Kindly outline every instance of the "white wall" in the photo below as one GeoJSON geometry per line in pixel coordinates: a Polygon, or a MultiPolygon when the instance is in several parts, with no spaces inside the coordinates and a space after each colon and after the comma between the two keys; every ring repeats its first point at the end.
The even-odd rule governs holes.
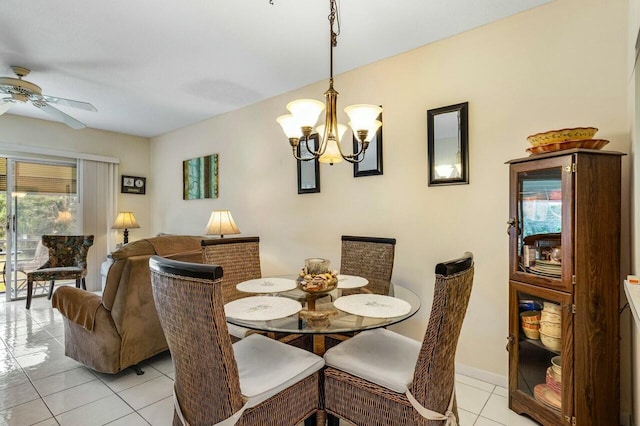
{"type": "Polygon", "coordinates": [[[626,31],[627,5],[624,1],[561,0],[495,23],[336,77],[340,108],[358,102],[384,105],[384,176],[353,178],[351,164],[321,165],[321,194],[296,194],[296,166],[285,138],[275,120],[288,101],[302,97],[321,98],[328,82],[321,82],[153,139],[151,144],[153,209],[153,232],[201,234],[212,209],[230,209],[244,235],[260,235],[263,274],[297,271],[306,256],[326,256],[339,266],[341,234],[394,237],[398,240],[393,281],[417,292],[424,304],[417,316],[396,328],[415,338],[422,338],[431,304],[434,264],[472,250],[476,258],[476,279],[457,354],[457,362],[503,376],[507,375],[508,233],[508,168],[503,162],[526,155],[527,135],[550,129],[577,126],[598,126],[597,137],[610,140],[607,149],[629,152],[629,123],[627,114],[626,31]],[[470,186],[426,187],[426,110],[469,101],[470,186]],[[182,201],[181,195],[181,160],[218,152],[220,160],[220,197],[213,200],[182,201]]]}
{"type": "MultiPolygon", "coordinates": [[[[36,147],[113,157],[120,159],[119,174],[149,177],[150,173],[149,140],[145,138],[134,136],[86,128],[79,130],[74,130],[62,124],[48,121],[8,114],[0,115],[0,144],[22,145],[36,147]]],[[[121,194],[118,186],[118,207],[120,211],[133,211],[141,227],[130,232],[130,240],[135,240],[152,235],[150,216],[150,195],[144,195],[121,194]]],[[[151,179],[147,179],[147,186],[152,187],[155,182],[151,179]]]]}

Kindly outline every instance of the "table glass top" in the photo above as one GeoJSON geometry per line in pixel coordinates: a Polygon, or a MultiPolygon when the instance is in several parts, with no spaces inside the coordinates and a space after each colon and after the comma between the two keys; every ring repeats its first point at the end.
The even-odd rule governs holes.
{"type": "MultiPolygon", "coordinates": [[[[306,293],[298,288],[278,293],[271,293],[268,297],[283,297],[298,301],[302,306],[302,310],[294,314],[281,318],[264,321],[256,320],[242,320],[231,317],[226,317],[229,323],[255,330],[296,334],[320,334],[352,332],[383,327],[400,322],[414,315],[420,309],[420,300],[414,293],[403,287],[382,281],[370,280],[369,284],[363,287],[343,289],[337,288],[330,292],[319,295],[306,293]],[[393,304],[403,305],[409,304],[408,311],[403,310],[401,315],[387,318],[351,314],[336,308],[333,304],[339,297],[360,294],[390,296],[400,301],[386,299],[389,302],[398,302],[393,304]]],[[[372,299],[376,302],[384,302],[385,298],[378,298],[374,296],[366,299],[372,299]]],[[[295,276],[281,276],[288,279],[295,276]]],[[[338,306],[346,306],[339,302],[338,306]]],[[[351,298],[356,301],[361,298],[351,298]]]]}

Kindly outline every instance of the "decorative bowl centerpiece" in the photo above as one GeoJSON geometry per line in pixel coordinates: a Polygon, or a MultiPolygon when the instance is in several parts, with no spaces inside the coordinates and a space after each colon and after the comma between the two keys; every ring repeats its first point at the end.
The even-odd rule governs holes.
{"type": "Polygon", "coordinates": [[[593,127],[580,127],[576,128],[569,128],[544,132],[528,136],[527,139],[534,147],[556,143],[579,140],[589,140],[595,135],[598,129],[593,127]]]}
{"type": "Polygon", "coordinates": [[[599,150],[609,143],[609,140],[597,139],[592,139],[598,130],[596,127],[580,127],[576,128],[569,128],[544,132],[528,136],[527,140],[531,143],[532,147],[525,149],[532,155],[534,155],[576,148],[599,150]]]}
{"type": "Polygon", "coordinates": [[[301,271],[297,279],[298,287],[302,290],[309,293],[316,293],[316,294],[329,292],[337,287],[338,279],[338,271],[329,271],[330,261],[326,259],[316,258],[305,259],[305,266],[301,271]]]}

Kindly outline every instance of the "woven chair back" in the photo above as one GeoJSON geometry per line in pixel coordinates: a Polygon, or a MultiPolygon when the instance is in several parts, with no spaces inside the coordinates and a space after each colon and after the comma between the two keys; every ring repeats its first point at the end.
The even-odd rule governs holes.
{"type": "MultiPolygon", "coordinates": [[[[393,269],[396,239],[388,238],[343,236],[342,241],[340,274],[361,276],[368,279],[369,283],[366,288],[374,293],[386,295],[388,294],[393,269]]],[[[344,296],[349,292],[343,292],[344,296]]]]}
{"type": "Polygon", "coordinates": [[[153,295],[160,322],[164,331],[175,367],[175,377],[174,390],[185,419],[192,425],[208,425],[215,424],[229,417],[243,406],[237,367],[230,338],[228,333],[222,300],[222,269],[213,265],[198,265],[175,261],[155,256],[150,261],[153,295]]]}
{"type": "Polygon", "coordinates": [[[251,294],[241,292],[236,289],[237,284],[247,280],[261,278],[261,273],[259,247],[259,237],[247,237],[243,238],[231,238],[202,240],[203,258],[204,264],[217,265],[222,267],[224,271],[223,290],[223,299],[225,303],[244,297],[251,296],[251,294]]]}
{"type": "Polygon", "coordinates": [[[89,248],[93,245],[94,235],[42,235],[42,244],[49,249],[49,256],[47,261],[39,269],[45,268],[68,267],[74,266],[82,268],[86,276],[87,264],[87,257],[89,248]]]}
{"type": "MultiPolygon", "coordinates": [[[[435,282],[434,295],[431,313],[414,374],[411,391],[414,396],[423,406],[440,413],[444,413],[449,403],[453,389],[455,378],[455,356],[458,339],[467,308],[472,288],[474,272],[473,259],[471,253],[466,253],[465,257],[451,262],[460,264],[461,260],[467,260],[463,270],[448,271],[445,264],[438,264],[435,282]]],[[[427,422],[415,411],[414,416],[415,424],[441,424],[441,422],[427,422]]],[[[457,413],[457,407],[453,411],[457,413]]]]}

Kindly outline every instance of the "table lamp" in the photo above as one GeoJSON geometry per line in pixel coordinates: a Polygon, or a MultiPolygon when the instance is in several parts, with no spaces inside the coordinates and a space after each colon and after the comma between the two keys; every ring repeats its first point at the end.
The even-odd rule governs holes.
{"type": "Polygon", "coordinates": [[[123,229],[124,244],[128,244],[128,229],[140,228],[132,212],[120,212],[111,228],[114,229],[123,229]]]}
{"type": "Polygon", "coordinates": [[[232,216],[229,210],[214,210],[211,214],[210,218],[205,231],[205,234],[210,235],[218,235],[222,238],[226,235],[235,234],[239,234],[240,232],[232,217],[232,216]]]}

